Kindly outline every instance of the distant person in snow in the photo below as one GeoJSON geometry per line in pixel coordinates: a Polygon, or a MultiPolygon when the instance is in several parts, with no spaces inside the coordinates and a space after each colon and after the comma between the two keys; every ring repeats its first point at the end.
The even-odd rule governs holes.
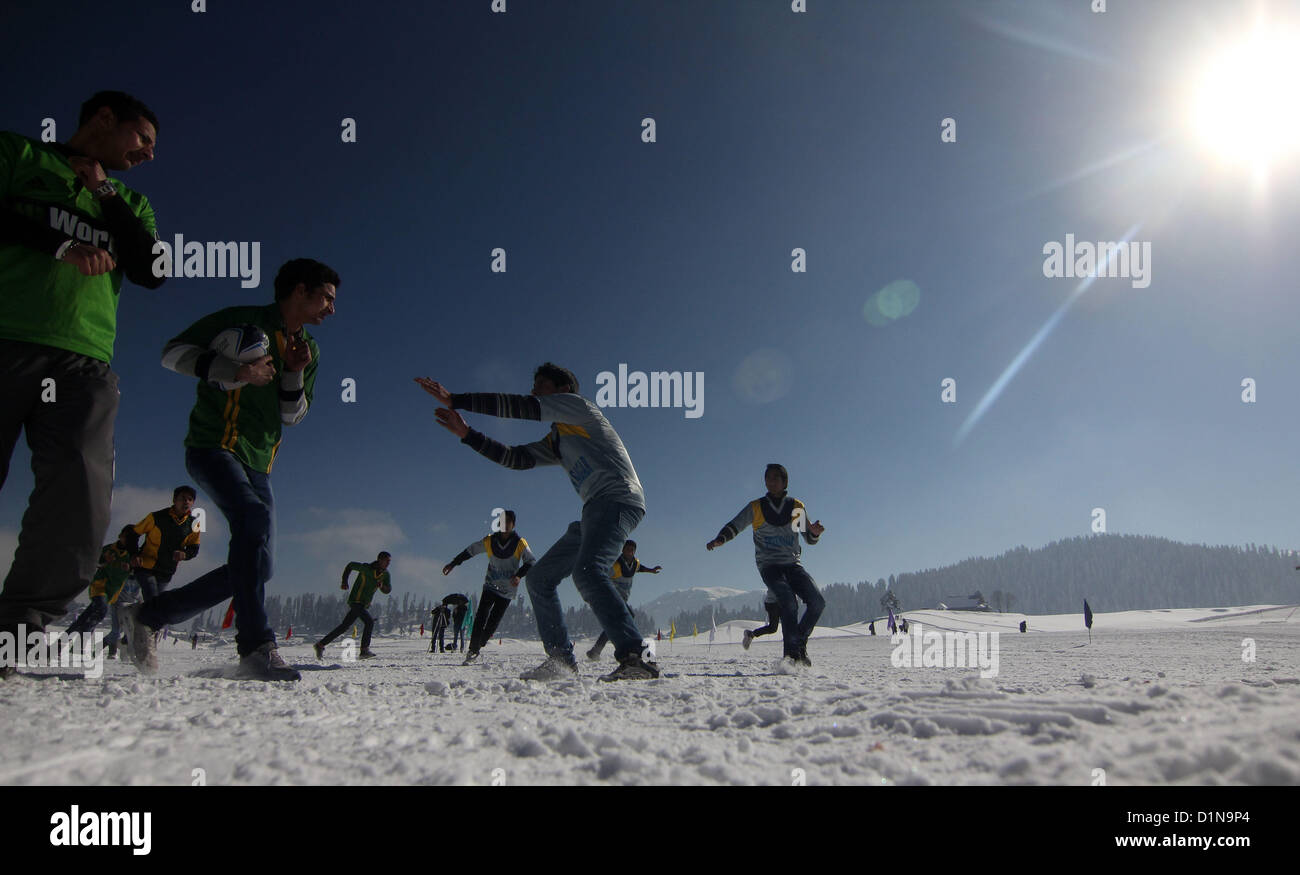
{"type": "Polygon", "coordinates": [[[780,622],[780,612],[776,597],[769,589],[764,595],[764,605],[768,618],[767,624],[752,630],[744,630],[742,645],[744,649],[748,650],[754,638],[774,633],[778,630],[780,622]]]}
{"type": "MultiPolygon", "coordinates": [[[[642,564],[635,556],[637,546],[635,541],[629,539],[625,541],[621,555],[611,570],[611,578],[623,601],[629,603],[634,574],[639,572],[656,574],[661,571],[662,566],[648,567],[642,564]]],[[[598,660],[603,649],[608,642],[608,636],[602,631],[594,645],[586,654],[587,658],[593,661],[598,660]]]]}
{"type": "MultiPolygon", "coordinates": [[[[497,531],[471,544],[442,569],[444,575],[448,575],[456,567],[478,553],[486,553],[488,557],[486,573],[467,653],[463,665],[469,665],[478,658],[482,647],[491,639],[506,610],[517,595],[519,583],[535,565],[535,559],[526,541],[515,532],[516,515],[513,510],[505,510],[501,531],[497,531]]],[[[458,605],[460,620],[456,623],[458,631],[463,624],[466,607],[464,603],[458,605]]]]}
{"type": "Polygon", "coordinates": [[[1019,630],[1022,634],[1027,632],[1027,621],[1022,620],[1019,625],[1019,630]]]}
{"type": "Polygon", "coordinates": [[[323,659],[325,646],[343,634],[359,619],[364,623],[359,658],[371,658],[375,655],[370,649],[374,620],[367,610],[377,589],[387,595],[391,592],[391,577],[387,569],[392,558],[388,552],[381,551],[372,563],[349,562],[342,575],[341,589],[348,589],[347,576],[355,571],[356,575],[348,599],[349,611],[340,625],[313,645],[317,658],[323,659]]]}
{"type": "Polygon", "coordinates": [[[560,465],[582,501],[582,514],[536,564],[528,578],[529,597],[547,658],[541,665],[520,675],[527,680],[572,680],[579,672],[557,592],[561,580],[572,575],[576,588],[614,644],[619,667],[600,680],[610,681],[658,678],[660,671],[649,655],[630,608],[620,597],[607,571],[618,557],[619,548],[645,516],[644,492],[628,454],[616,431],[595,403],[578,394],[579,382],[572,372],[547,361],[536,369],[531,394],[453,393],[429,378],[417,378],[416,382],[444,406],[436,412],[438,422],[483,456],[510,469],[525,470],[540,465],[560,465]],[[528,444],[508,447],[470,428],[456,409],[492,416],[552,422],[545,437],[528,444]]]}
{"type": "Polygon", "coordinates": [[[811,667],[806,647],[807,640],[826,604],[815,582],[800,563],[800,536],[810,545],[816,544],[825,529],[819,522],[808,522],[805,505],[787,494],[788,474],[784,466],[774,463],[767,466],[764,477],[768,493],[746,505],[705,547],[710,551],[735,537],[748,526],[752,525],[756,560],[761,578],[777,600],[783,637],[784,658],[811,667]],[[807,605],[802,620],[798,615],[798,600],[807,605]]]}
{"type": "Polygon", "coordinates": [[[445,641],[445,631],[450,622],[451,610],[447,604],[441,604],[431,610],[431,641],[430,652],[445,652],[447,649],[445,641]]]}
{"type": "Polygon", "coordinates": [[[130,572],[138,546],[138,537],[131,526],[126,526],[120,532],[117,541],[101,548],[100,565],[93,576],[89,591],[91,597],[89,605],[66,630],[66,634],[78,633],[85,635],[93,631],[116,602],[130,572]]]}
{"type": "Polygon", "coordinates": [[[899,617],[899,628],[902,634],[908,634],[908,624],[905,618],[899,617]]]}
{"type": "Polygon", "coordinates": [[[869,632],[872,636],[876,635],[876,631],[874,627],[874,621],[869,623],[869,632]]]}
{"type": "Polygon", "coordinates": [[[469,609],[469,599],[458,593],[459,599],[451,603],[452,614],[451,619],[451,624],[453,631],[453,642],[451,648],[454,651],[464,652],[466,641],[466,620],[469,609]]]}
{"type": "Polygon", "coordinates": [[[141,586],[142,600],[148,602],[164,591],[176,573],[179,563],[194,559],[199,552],[200,532],[195,528],[192,510],[197,494],[192,486],[182,485],[173,490],[173,505],[147,514],[133,529],[135,533],[146,537],[134,562],[134,576],[141,586]]]}

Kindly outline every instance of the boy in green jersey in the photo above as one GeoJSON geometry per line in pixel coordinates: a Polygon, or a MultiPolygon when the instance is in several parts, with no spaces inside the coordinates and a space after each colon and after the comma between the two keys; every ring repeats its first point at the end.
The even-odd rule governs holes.
{"type": "Polygon", "coordinates": [[[387,569],[391,560],[390,554],[382,550],[373,563],[351,562],[345,567],[340,588],[348,589],[347,577],[352,571],[357,573],[348,598],[349,612],[338,626],[313,646],[318,658],[323,658],[324,648],[331,642],[343,634],[360,618],[363,624],[360,658],[370,658],[376,655],[369,651],[374,622],[367,610],[377,589],[387,595],[391,592],[391,577],[387,569]]]}
{"type": "Polygon", "coordinates": [[[263,680],[299,680],[301,675],[282,661],[264,607],[265,585],[271,579],[274,550],[274,505],[269,474],[285,427],[301,423],[311,405],[320,351],[304,326],[321,324],[333,311],[339,275],[328,266],[310,259],[296,259],[283,264],[275,279],[275,302],[267,306],[231,307],[205,317],[168,342],[163,351],[163,366],[199,380],[185,444],[186,471],[227,517],[231,538],[227,563],[182,587],[164,592],[129,613],[129,635],[136,664],[146,672],[157,668],[152,630],[178,623],[229,599],[234,603],[239,678],[263,680]],[[270,354],[247,364],[226,358],[208,347],[221,331],[247,324],[260,327],[271,341],[270,354]],[[217,383],[238,383],[240,387],[222,391],[217,383]]]}
{"type": "Polygon", "coordinates": [[[11,565],[0,595],[0,631],[22,624],[39,629],[65,612],[67,604],[90,584],[108,523],[113,474],[113,426],[118,404],[117,376],[111,369],[118,299],[123,277],[151,289],[164,281],[152,272],[156,225],[150,201],[105,173],[127,170],[153,158],[159,120],[144,104],[123,92],[100,92],[83,104],[77,130],[66,144],[41,142],[10,132],[0,132],[0,374],[0,486],[4,483],[15,444],[23,430],[31,450],[35,482],[11,565]]]}
{"type": "Polygon", "coordinates": [[[122,529],[116,542],[103,547],[100,557],[100,564],[91,583],[89,593],[91,597],[90,603],[67,630],[66,634],[79,633],[86,634],[92,631],[106,615],[111,606],[116,602],[128,577],[138,549],[138,536],[130,525],[122,529]]]}

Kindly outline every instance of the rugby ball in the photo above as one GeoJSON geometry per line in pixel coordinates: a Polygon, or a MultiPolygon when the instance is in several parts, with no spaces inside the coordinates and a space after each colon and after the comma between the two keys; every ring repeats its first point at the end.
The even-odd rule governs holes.
{"type": "MultiPolygon", "coordinates": [[[[214,338],[209,347],[223,357],[242,363],[257,361],[268,354],[270,349],[270,340],[262,329],[252,324],[245,324],[224,330],[214,338]]],[[[223,391],[231,391],[243,387],[246,382],[232,382],[210,381],[223,391]]]]}

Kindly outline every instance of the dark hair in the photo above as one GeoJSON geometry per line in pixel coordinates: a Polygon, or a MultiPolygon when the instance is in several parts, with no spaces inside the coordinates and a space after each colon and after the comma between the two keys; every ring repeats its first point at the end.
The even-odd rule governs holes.
{"type": "Polygon", "coordinates": [[[635,550],[637,547],[636,542],[630,539],[625,541],[624,548],[631,546],[635,550]]]}
{"type": "Polygon", "coordinates": [[[127,93],[118,91],[100,91],[82,104],[79,119],[79,126],[84,125],[93,118],[101,108],[108,107],[121,123],[143,117],[152,124],[157,133],[161,128],[156,116],[145,104],[127,93]]]}
{"type": "Polygon", "coordinates": [[[788,487],[789,479],[787,470],[782,465],[775,463],[771,463],[766,466],[765,473],[765,478],[768,473],[775,471],[782,479],[785,485],[788,487]]]}
{"type": "Polygon", "coordinates": [[[197,494],[195,489],[188,485],[182,485],[175,488],[173,492],[173,502],[182,494],[187,495],[192,499],[197,500],[197,494]]]}
{"type": "Polygon", "coordinates": [[[511,510],[504,510],[504,517],[507,521],[513,525],[516,521],[516,516],[515,511],[511,510]]]}
{"type": "Polygon", "coordinates": [[[572,393],[577,393],[579,389],[579,383],[573,372],[550,362],[545,362],[536,369],[534,378],[543,377],[554,383],[557,389],[567,385],[572,393]]]}
{"type": "Polygon", "coordinates": [[[378,553],[377,559],[390,558],[391,560],[391,554],[386,551],[382,551],[378,553]]]}
{"type": "Polygon", "coordinates": [[[139,536],[135,531],[133,525],[126,525],[119,533],[119,541],[124,534],[130,533],[130,542],[127,546],[128,551],[133,555],[137,553],[139,549],[139,536]]]}
{"type": "Polygon", "coordinates": [[[301,258],[290,260],[281,266],[274,280],[275,301],[279,302],[289,297],[300,282],[310,291],[328,282],[337,288],[342,284],[338,274],[328,266],[312,259],[301,258]]]}

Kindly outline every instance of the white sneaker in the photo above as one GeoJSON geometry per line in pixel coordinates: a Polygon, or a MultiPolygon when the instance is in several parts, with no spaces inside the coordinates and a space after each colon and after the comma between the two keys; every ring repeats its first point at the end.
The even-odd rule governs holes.
{"type": "Polygon", "coordinates": [[[546,681],[577,678],[578,672],[576,664],[554,657],[548,657],[544,662],[535,668],[521,673],[520,678],[526,680],[539,680],[546,681]]]}
{"type": "Polygon", "coordinates": [[[751,630],[744,630],[742,645],[743,649],[747,650],[750,648],[754,636],[751,630]]]}
{"type": "Polygon", "coordinates": [[[123,631],[129,640],[129,651],[132,659],[140,671],[151,674],[157,672],[158,668],[154,630],[139,620],[138,614],[143,605],[137,604],[129,607],[125,613],[126,627],[123,631]]]}

